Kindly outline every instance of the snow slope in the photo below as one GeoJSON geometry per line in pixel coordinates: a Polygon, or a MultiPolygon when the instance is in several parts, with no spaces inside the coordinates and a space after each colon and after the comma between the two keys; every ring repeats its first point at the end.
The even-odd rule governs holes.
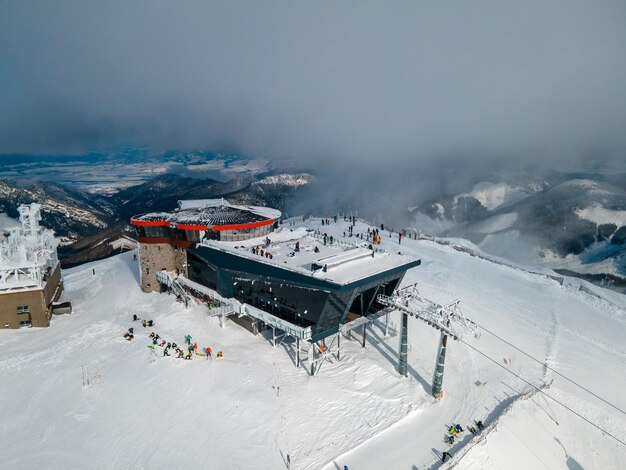
{"type": "MultiPolygon", "coordinates": [[[[458,468],[600,468],[621,468],[626,460],[626,448],[540,394],[522,400],[533,388],[504,370],[509,369],[538,387],[553,381],[546,392],[623,440],[626,435],[626,416],[483,331],[464,340],[496,361],[497,365],[461,342],[449,342],[443,400],[435,402],[429,394],[439,334],[414,318],[409,323],[409,378],[399,378],[396,372],[398,314],[392,317],[389,338],[380,322],[370,330],[366,349],[355,340],[342,340],[342,359],[324,363],[316,377],[294,367],[292,344],[275,347],[263,336],[256,337],[229,321],[224,329],[200,305],[186,309],[171,296],[140,293],[133,253],[126,253],[65,271],[66,298],[73,300],[74,314],[54,318],[49,329],[0,330],[0,436],[4,449],[0,456],[0,468],[143,468],[156,465],[218,469],[283,469],[289,454],[293,469],[405,469],[438,468],[446,424],[482,419],[489,429],[473,439],[466,435],[451,450],[458,468]],[[148,331],[130,320],[133,313],[156,321],[154,329],[165,339],[181,343],[189,332],[200,345],[224,351],[224,360],[150,358],[148,331]],[[128,326],[135,326],[137,337],[130,343],[121,338],[128,326]],[[88,367],[91,386],[82,386],[81,366],[88,367]]],[[[625,410],[626,326],[626,298],[571,278],[562,285],[547,277],[500,265],[427,241],[401,240],[384,232],[383,248],[421,257],[423,264],[407,273],[404,284],[419,282],[422,294],[442,304],[459,298],[465,315],[625,410]]],[[[343,221],[323,227],[317,219],[320,229],[340,237],[347,225],[343,221]]],[[[359,221],[354,233],[366,233],[366,225],[359,221]]]]}

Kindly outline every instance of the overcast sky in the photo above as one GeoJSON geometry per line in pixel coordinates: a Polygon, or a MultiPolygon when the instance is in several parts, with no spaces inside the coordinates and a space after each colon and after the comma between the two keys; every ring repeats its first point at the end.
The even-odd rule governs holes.
{"type": "Polygon", "coordinates": [[[102,1],[0,1],[0,153],[72,153],[129,144],[165,149],[227,150],[266,158],[292,158],[305,162],[358,162],[374,168],[391,161],[410,162],[442,157],[571,161],[586,157],[626,158],[626,1],[542,1],[314,2],[102,1]]]}

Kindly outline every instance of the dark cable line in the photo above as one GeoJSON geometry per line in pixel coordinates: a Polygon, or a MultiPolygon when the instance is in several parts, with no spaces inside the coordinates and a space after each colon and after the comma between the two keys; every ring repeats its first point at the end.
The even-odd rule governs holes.
{"type": "Polygon", "coordinates": [[[483,326],[478,324],[474,322],[477,326],[485,331],[508,345],[531,359],[542,365],[556,374],[600,400],[606,404],[626,415],[626,412],[617,406],[603,398],[598,395],[585,387],[554,369],[547,364],[534,357],[496,334],[483,326]]]}
{"type": "Polygon", "coordinates": [[[505,367],[498,361],[489,356],[462,339],[458,337],[458,340],[503,369],[516,377],[545,396],[551,399],[564,408],[588,423],[603,433],[607,435],[626,447],[626,443],[583,416],[568,406],[557,399],[546,393],[541,389],[506,367],[505,367]]]}

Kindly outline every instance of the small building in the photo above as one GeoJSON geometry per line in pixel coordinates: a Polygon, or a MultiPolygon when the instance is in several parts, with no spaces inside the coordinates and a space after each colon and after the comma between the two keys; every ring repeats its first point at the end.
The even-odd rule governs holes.
{"type": "Polygon", "coordinates": [[[57,255],[58,240],[54,239],[53,232],[40,226],[41,215],[39,203],[19,206],[21,227],[9,228],[0,244],[0,326],[4,328],[37,327],[49,326],[53,305],[61,296],[63,287],[60,264],[57,255]]]}

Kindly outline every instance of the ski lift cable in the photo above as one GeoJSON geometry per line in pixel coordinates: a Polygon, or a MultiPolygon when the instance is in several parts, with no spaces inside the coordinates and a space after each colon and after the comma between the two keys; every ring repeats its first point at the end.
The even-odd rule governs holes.
{"type": "Polygon", "coordinates": [[[530,382],[511,370],[504,366],[499,362],[462,339],[463,338],[459,338],[459,341],[463,343],[467,346],[519,379],[531,387],[544,395],[563,407],[565,409],[583,420],[603,433],[612,438],[619,443],[626,446],[626,442],[622,441],[617,437],[585,417],[567,405],[548,394],[540,388],[530,382]]]}
{"type": "Polygon", "coordinates": [[[477,326],[501,341],[533,360],[550,370],[559,376],[563,378],[601,401],[617,410],[626,415],[626,412],[614,404],[608,401],[587,388],[566,376],[535,357],[519,348],[490,330],[479,324],[475,322],[476,326],[477,326]]]}

